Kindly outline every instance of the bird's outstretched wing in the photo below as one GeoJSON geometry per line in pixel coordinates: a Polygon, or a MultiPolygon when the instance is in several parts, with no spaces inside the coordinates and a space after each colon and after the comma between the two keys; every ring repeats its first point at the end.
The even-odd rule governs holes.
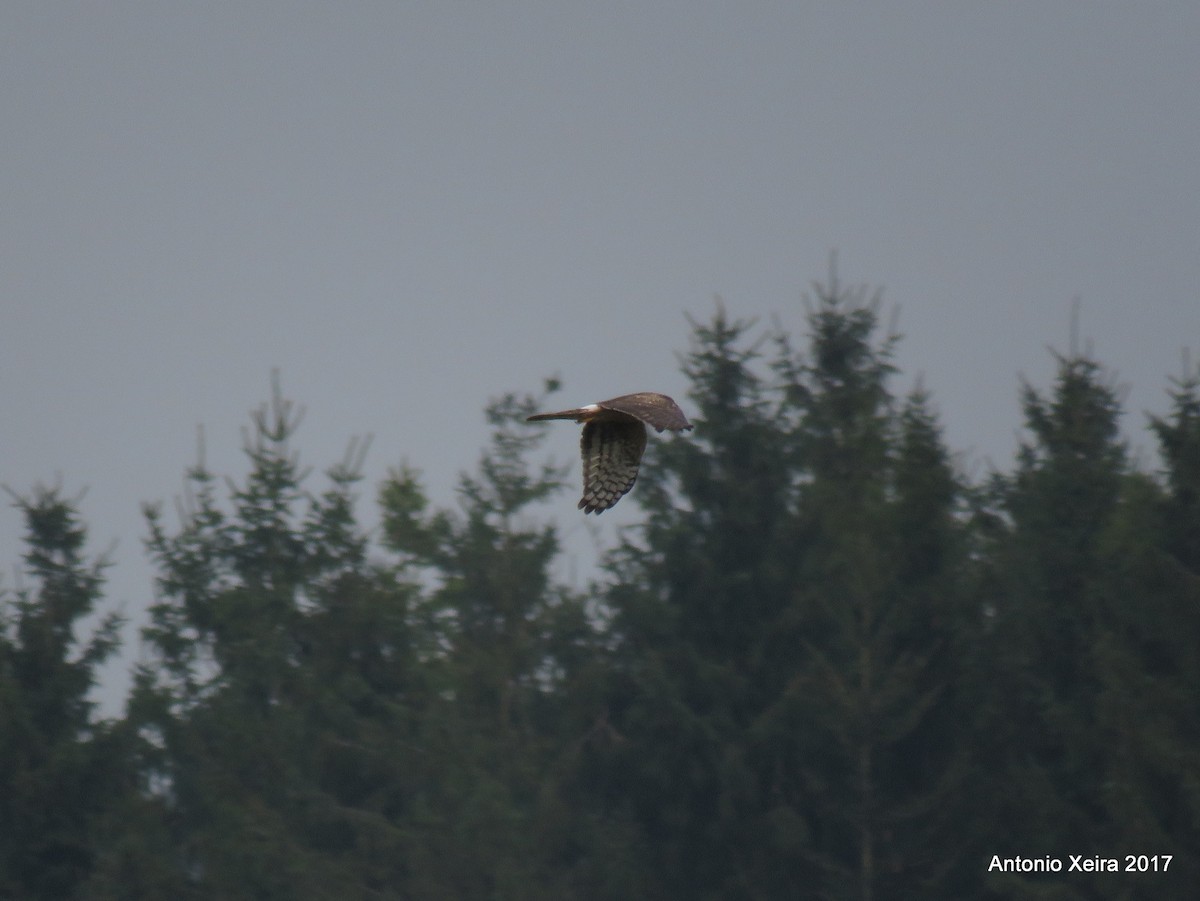
{"type": "Polygon", "coordinates": [[[637,477],[641,458],[647,442],[647,425],[661,432],[665,429],[680,431],[693,428],[672,398],[659,393],[642,392],[621,396],[587,406],[528,416],[528,421],[569,419],[584,424],[581,440],[584,491],[578,506],[587,513],[600,513],[611,507],[632,488],[637,477]]]}
{"type": "Polygon", "coordinates": [[[629,415],[643,422],[661,432],[665,429],[676,431],[688,430],[692,428],[681,409],[672,398],[663,394],[648,392],[642,392],[616,397],[596,404],[600,409],[629,415]]]}
{"type": "Polygon", "coordinates": [[[646,428],[641,422],[633,420],[597,420],[584,424],[581,441],[581,452],[583,467],[583,495],[577,506],[586,513],[600,513],[611,507],[633,487],[637,477],[641,458],[647,441],[646,428]]]}

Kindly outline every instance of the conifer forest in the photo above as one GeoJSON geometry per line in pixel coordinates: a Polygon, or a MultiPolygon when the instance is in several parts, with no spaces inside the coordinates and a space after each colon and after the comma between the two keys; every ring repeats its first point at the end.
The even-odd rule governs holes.
{"type": "Polygon", "coordinates": [[[561,584],[559,517],[577,514],[578,463],[551,463],[529,413],[562,407],[555,383],[491,399],[485,411],[492,437],[448,508],[430,503],[417,468],[396,467],[381,484],[365,484],[360,444],[335,464],[304,459],[293,405],[278,392],[250,417],[242,473],[215,473],[180,460],[185,485],[178,504],[143,497],[152,600],[124,712],[103,718],[93,701],[99,668],[121,650],[120,621],[105,595],[106,558],[94,550],[75,500],[61,488],[10,485],[3,515],[22,517],[25,538],[0,594],[0,899],[442,899],[446,901],[834,899],[1187,899],[1200,883],[1200,371],[1163,362],[1164,414],[1128,417],[1153,452],[1135,456],[1118,426],[1123,398],[1091,351],[1060,352],[1049,384],[1013,383],[1024,410],[1017,455],[969,478],[944,442],[935,398],[923,389],[897,392],[896,342],[877,294],[831,281],[813,288],[801,336],[715,312],[678,341],[693,432],[651,441],[636,488],[621,503],[636,512],[583,587],[561,584]],[[368,505],[379,528],[358,521],[368,505]]]}

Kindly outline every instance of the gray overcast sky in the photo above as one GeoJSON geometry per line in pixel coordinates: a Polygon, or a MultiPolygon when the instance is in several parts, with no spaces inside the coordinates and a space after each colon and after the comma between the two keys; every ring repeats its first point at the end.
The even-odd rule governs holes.
{"type": "MultiPolygon", "coordinates": [[[[195,425],[206,425],[211,468],[241,475],[240,430],[279,366],[286,393],[309,408],[296,447],[319,470],[339,460],[351,435],[373,433],[365,494],[401,458],[422,469],[436,503],[452,504],[457,471],[474,466],[487,435],[480,411],[489,396],[562,374],[567,404],[638,390],[685,391],[674,353],[687,347],[686,311],[706,319],[719,293],[733,316],[778,316],[800,337],[803,295],[836,248],[845,281],[880,286],[901,311],[900,391],[921,373],[943,415],[948,441],[974,471],[1010,462],[1019,426],[1018,373],[1046,385],[1054,368],[1046,344],[1066,345],[1071,298],[1082,298],[1081,334],[1129,389],[1127,429],[1142,444],[1143,410],[1162,410],[1184,346],[1200,353],[1200,10],[1198,2],[648,3],[54,3],[7,0],[0,7],[0,482],[22,491],[60,475],[68,492],[89,488],[82,505],[96,552],[118,539],[108,597],[136,618],[152,596],[139,503],[174,497],[195,454],[195,425]]],[[[0,559],[7,586],[21,549],[19,512],[0,507],[0,559]]],[[[575,455],[576,430],[560,427],[548,446],[561,459],[575,455]]],[[[563,495],[567,536],[592,538],[563,495]]]]}

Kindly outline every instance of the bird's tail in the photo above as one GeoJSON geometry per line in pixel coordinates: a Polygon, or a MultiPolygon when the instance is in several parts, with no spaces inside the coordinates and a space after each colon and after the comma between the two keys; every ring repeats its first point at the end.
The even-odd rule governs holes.
{"type": "Polygon", "coordinates": [[[548,413],[541,413],[529,416],[526,421],[530,422],[552,420],[572,420],[579,421],[588,411],[582,408],[576,408],[574,409],[548,413]]]}

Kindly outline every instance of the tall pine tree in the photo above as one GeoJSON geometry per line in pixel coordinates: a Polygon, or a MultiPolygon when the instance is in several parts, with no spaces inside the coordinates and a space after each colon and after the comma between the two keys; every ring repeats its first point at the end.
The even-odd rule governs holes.
{"type": "Polygon", "coordinates": [[[786,545],[795,486],[780,421],[780,406],[760,372],[761,348],[747,337],[752,323],[728,319],[720,307],[709,324],[693,323],[693,343],[683,367],[692,384],[695,434],[652,443],[635,498],[646,512],[645,524],[628,535],[607,565],[613,580],[608,593],[618,643],[611,690],[612,720],[621,739],[598,763],[630,805],[644,837],[648,867],[662,896],[699,898],[783,896],[798,882],[796,847],[806,841],[789,810],[775,810],[777,793],[768,763],[755,758],[749,736],[788,676],[778,668],[775,631],[793,575],[796,551],[786,545]]]}
{"type": "Polygon", "coordinates": [[[918,898],[952,890],[958,837],[952,798],[964,768],[954,726],[963,702],[956,692],[961,671],[955,648],[960,639],[966,609],[960,586],[963,544],[956,514],[960,489],[926,393],[918,389],[901,405],[890,391],[896,335],[879,335],[879,296],[840,285],[835,274],[809,305],[809,353],[782,366],[798,419],[793,441],[805,476],[800,485],[795,543],[803,554],[790,599],[793,677],[774,714],[795,731],[784,762],[794,806],[807,816],[813,841],[806,853],[815,868],[814,898],[918,898]]]}
{"type": "Polygon", "coordinates": [[[80,522],[76,502],[62,496],[58,488],[38,488],[28,497],[13,495],[25,519],[25,550],[22,580],[14,594],[0,600],[0,897],[47,899],[82,898],[82,889],[94,866],[105,814],[129,783],[119,732],[112,724],[96,721],[91,693],[96,685],[98,669],[116,649],[120,619],[115,613],[104,614],[89,635],[80,633],[102,600],[105,558],[87,559],[84,551],[88,532],[80,522]]]}
{"type": "Polygon", "coordinates": [[[145,789],[159,807],[161,828],[171,835],[176,897],[397,897],[406,875],[406,835],[402,823],[411,794],[406,782],[412,707],[420,702],[407,609],[412,590],[367,561],[366,540],[354,521],[353,495],[362,453],[352,445],[344,462],[329,471],[329,489],[315,497],[301,487],[306,476],[289,445],[301,417],[275,384],[272,401],[255,412],[244,444],[251,471],[240,484],[230,480],[228,506],[217,499],[216,480],[201,462],[189,471],[179,531],[168,530],[159,507],[147,507],[150,552],[158,568],[158,599],[144,634],[152,653],[139,668],[130,714],[147,739],[145,789]]]}
{"type": "Polygon", "coordinates": [[[728,321],[720,310],[709,325],[697,325],[685,367],[699,412],[695,437],[665,442],[638,497],[648,510],[646,525],[613,557],[611,593],[622,660],[613,683],[625,753],[616,756],[669,894],[701,898],[790,896],[870,898],[886,884],[889,897],[922,897],[945,881],[945,857],[930,849],[953,834],[942,804],[962,769],[948,743],[958,700],[950,690],[955,672],[951,647],[963,614],[957,583],[962,548],[955,511],[959,489],[926,398],[919,392],[899,409],[888,389],[892,338],[877,339],[877,307],[861,292],[842,289],[834,279],[819,290],[809,315],[810,348],[797,355],[784,335],[768,367],[746,335],[749,323],[728,321]]]}
{"type": "Polygon", "coordinates": [[[595,702],[599,637],[581,597],[554,584],[549,573],[559,545],[556,530],[536,517],[535,506],[562,487],[563,469],[552,464],[533,465],[528,458],[546,437],[541,429],[523,422],[543,401],[508,394],[489,405],[486,415],[494,431],[476,472],[460,478],[460,510],[431,510],[413,470],[396,470],[380,490],[385,545],[399,556],[401,573],[427,588],[414,612],[427,636],[422,664],[437,692],[423,716],[418,792],[409,824],[415,835],[411,889],[415,897],[550,899],[638,897],[639,893],[624,823],[608,817],[580,783],[579,762],[591,742],[604,735],[603,707],[595,702]]]}
{"type": "MultiPolygon", "coordinates": [[[[1131,776],[1124,752],[1131,724],[1122,722],[1131,711],[1120,685],[1129,672],[1128,617],[1142,592],[1137,573],[1145,559],[1145,517],[1154,510],[1149,485],[1132,470],[1119,429],[1120,403],[1117,390],[1090,354],[1057,355],[1056,381],[1048,394],[1025,384],[1022,394],[1028,437],[1020,446],[1015,473],[992,479],[992,535],[985,565],[990,578],[980,585],[986,626],[979,649],[988,674],[980,727],[987,736],[977,758],[987,776],[978,785],[992,852],[1002,857],[1025,853],[1034,841],[1043,855],[1116,854],[1127,848],[1127,824],[1114,821],[1115,783],[1131,776]]],[[[1063,898],[1161,896],[1162,883],[1137,885],[1127,877],[1108,875],[1056,881],[1055,890],[1063,898]]],[[[1001,897],[1043,897],[1044,878],[992,872],[987,881],[1001,897]]]]}

